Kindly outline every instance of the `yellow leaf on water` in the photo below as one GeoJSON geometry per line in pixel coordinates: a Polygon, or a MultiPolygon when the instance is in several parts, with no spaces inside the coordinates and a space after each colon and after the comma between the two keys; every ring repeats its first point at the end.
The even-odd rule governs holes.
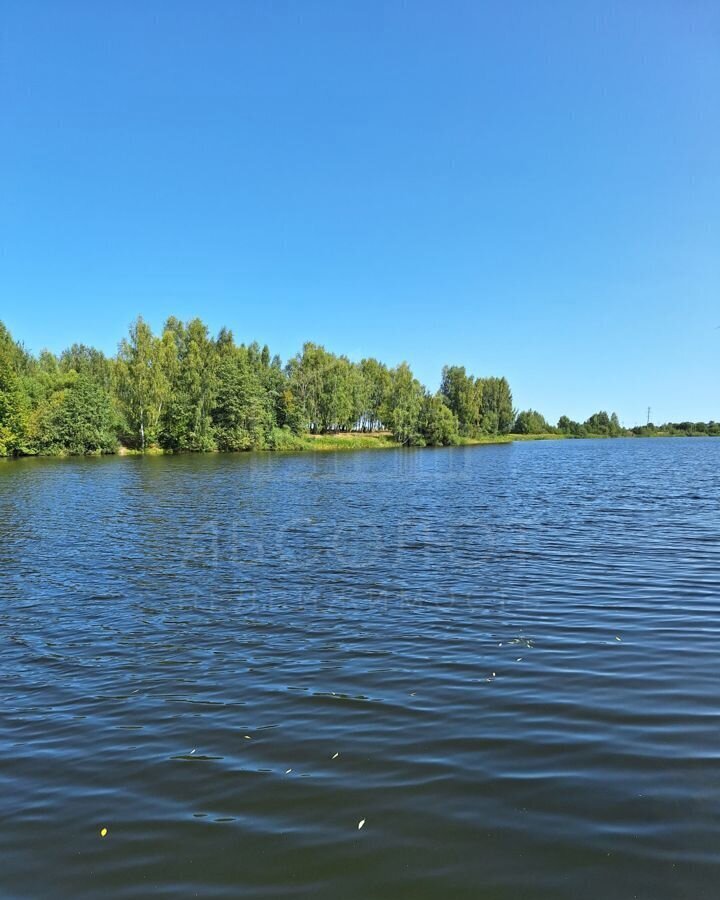
{"type": "Polygon", "coordinates": [[[100,831],[100,836],[104,838],[107,834],[108,833],[108,829],[105,827],[103,827],[100,831]]]}

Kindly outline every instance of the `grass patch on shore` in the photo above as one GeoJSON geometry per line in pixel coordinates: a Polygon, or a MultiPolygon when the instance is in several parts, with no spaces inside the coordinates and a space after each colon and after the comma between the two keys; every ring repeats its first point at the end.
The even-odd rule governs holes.
{"type": "Polygon", "coordinates": [[[296,449],[315,451],[353,450],[368,449],[390,449],[402,446],[399,442],[395,441],[390,433],[383,432],[375,433],[363,433],[345,432],[347,433],[308,435],[298,436],[299,445],[296,449]]]}
{"type": "Polygon", "coordinates": [[[512,442],[519,441],[551,440],[561,440],[565,439],[569,436],[563,433],[559,433],[549,432],[550,433],[530,434],[511,434],[507,436],[512,442]]]}
{"type": "MultiPolygon", "coordinates": [[[[285,429],[274,429],[268,446],[254,452],[327,452],[353,450],[396,449],[405,446],[393,438],[392,434],[388,432],[361,433],[357,432],[344,432],[325,434],[296,434],[285,429]]],[[[455,446],[469,446],[499,444],[506,444],[518,441],[563,439],[568,435],[548,433],[533,435],[506,434],[498,435],[484,435],[476,437],[460,437],[455,446]]],[[[147,447],[144,451],[120,446],[116,453],[121,456],[146,456],[175,455],[178,451],[164,450],[156,446],[147,447]]]]}
{"type": "MultiPolygon", "coordinates": [[[[277,449],[324,451],[371,449],[383,449],[400,448],[402,444],[394,440],[390,432],[368,433],[347,432],[343,433],[294,436],[290,446],[277,449]]],[[[521,435],[517,434],[485,435],[477,437],[460,437],[456,446],[468,446],[512,443],[518,441],[563,439],[567,435],[551,433],[521,435]]]]}
{"type": "Polygon", "coordinates": [[[540,434],[515,434],[485,435],[477,437],[461,437],[459,440],[459,445],[464,446],[511,443],[520,441],[553,440],[564,439],[568,435],[555,433],[544,433],[540,434]]]}

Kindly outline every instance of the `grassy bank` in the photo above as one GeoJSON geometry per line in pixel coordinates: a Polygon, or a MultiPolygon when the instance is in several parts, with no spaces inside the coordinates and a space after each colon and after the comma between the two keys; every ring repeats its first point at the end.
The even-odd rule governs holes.
{"type": "Polygon", "coordinates": [[[459,444],[463,446],[468,446],[486,444],[511,443],[521,441],[550,440],[566,439],[568,435],[557,433],[542,433],[540,434],[519,434],[487,435],[476,438],[462,437],[459,440],[459,444]]]}
{"type": "MultiPolygon", "coordinates": [[[[253,452],[302,452],[307,451],[316,452],[346,450],[379,449],[399,448],[403,445],[394,440],[390,433],[364,433],[306,434],[298,435],[288,431],[275,435],[272,445],[259,449],[253,452]]],[[[165,450],[156,446],[148,447],[144,451],[120,446],[116,454],[123,456],[172,455],[179,451],[165,450]]],[[[249,451],[230,451],[232,452],[251,452],[249,451]]]]}
{"type": "MultiPolygon", "coordinates": [[[[289,432],[283,432],[279,437],[276,433],[273,445],[254,452],[328,452],[358,450],[397,449],[405,446],[393,438],[389,432],[360,433],[348,432],[329,434],[307,434],[299,435],[289,432]]],[[[472,446],[502,444],[531,441],[562,440],[611,439],[616,436],[594,434],[582,436],[559,433],[542,433],[538,434],[517,434],[485,435],[473,438],[467,437],[460,437],[454,446],[472,446]]],[[[151,456],[170,455],[189,452],[168,450],[153,446],[140,450],[119,446],[115,454],[121,456],[151,456]]],[[[670,432],[659,432],[641,437],[678,437],[687,436],[670,432]]],[[[616,437],[633,438],[638,436],[628,432],[616,437]]],[[[74,454],[62,453],[53,456],[69,456],[74,454]]],[[[85,454],[99,457],[102,453],[85,454]]],[[[49,454],[31,454],[44,457],[49,454]]]]}
{"type": "MultiPolygon", "coordinates": [[[[308,434],[298,435],[287,432],[270,447],[264,448],[261,452],[324,452],[356,450],[396,449],[405,446],[394,439],[390,432],[380,432],[366,433],[346,432],[331,434],[308,434]]],[[[459,438],[457,446],[468,446],[511,443],[516,441],[560,439],[566,436],[555,434],[525,435],[504,434],[506,435],[488,435],[475,438],[463,437],[459,438]]],[[[129,456],[173,454],[173,451],[167,451],[157,447],[150,447],[143,451],[121,447],[118,451],[118,455],[129,456]]]]}
{"type": "Polygon", "coordinates": [[[362,433],[347,432],[332,434],[306,434],[300,435],[290,434],[281,442],[271,449],[283,451],[316,451],[314,452],[345,450],[380,449],[398,448],[402,445],[393,439],[391,434],[382,432],[376,433],[362,433]]]}
{"type": "MultiPolygon", "coordinates": [[[[403,446],[393,439],[391,434],[386,432],[378,433],[345,433],[318,435],[306,435],[297,437],[298,445],[287,449],[295,449],[319,451],[327,450],[366,449],[383,449],[396,448],[403,446]]],[[[456,446],[467,446],[511,443],[515,441],[562,439],[566,435],[547,433],[548,434],[525,435],[510,434],[498,435],[486,435],[476,438],[460,437],[456,446]]]]}

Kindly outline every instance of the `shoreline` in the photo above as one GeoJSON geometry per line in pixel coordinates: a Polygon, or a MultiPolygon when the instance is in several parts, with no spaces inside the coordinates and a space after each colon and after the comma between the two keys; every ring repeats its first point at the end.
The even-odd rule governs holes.
{"type": "MultiPolygon", "coordinates": [[[[140,450],[120,445],[115,452],[76,454],[65,453],[51,454],[27,454],[0,457],[0,460],[27,459],[57,459],[91,457],[139,457],[219,454],[270,453],[319,453],[367,450],[438,449],[432,445],[414,446],[395,441],[388,432],[365,433],[351,432],[332,434],[314,434],[296,435],[283,447],[248,448],[243,450],[223,450],[215,449],[199,451],[165,449],[155,446],[140,450]]],[[[516,442],[569,440],[580,441],[597,439],[606,440],[648,438],[691,438],[716,437],[716,435],[698,434],[691,435],[683,434],[659,433],[648,435],[625,434],[619,435],[592,435],[582,436],[554,433],[516,434],[488,435],[476,438],[462,437],[455,443],[445,447],[466,447],[511,444],[516,442]]]]}

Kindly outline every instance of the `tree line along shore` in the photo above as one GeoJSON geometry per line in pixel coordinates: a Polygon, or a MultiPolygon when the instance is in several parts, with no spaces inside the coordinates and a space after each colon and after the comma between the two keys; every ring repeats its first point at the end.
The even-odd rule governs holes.
{"type": "Polygon", "coordinates": [[[0,456],[57,455],[196,451],[291,450],[470,444],[537,438],[693,434],[720,435],[720,424],[688,422],[621,428],[617,415],[599,411],[580,424],[563,415],[554,427],[536,410],[515,411],[509,382],[503,377],[474,377],[461,366],[444,366],[440,390],[433,394],[418,381],[407,362],[390,368],[372,357],[355,362],[311,342],[285,364],[265,346],[236,343],[230,330],[223,328],[214,338],[198,318],[185,323],[171,316],[157,336],[141,317],[134,321],[113,358],[93,348],[77,343],[57,355],[45,350],[35,357],[0,322],[0,456]]]}

